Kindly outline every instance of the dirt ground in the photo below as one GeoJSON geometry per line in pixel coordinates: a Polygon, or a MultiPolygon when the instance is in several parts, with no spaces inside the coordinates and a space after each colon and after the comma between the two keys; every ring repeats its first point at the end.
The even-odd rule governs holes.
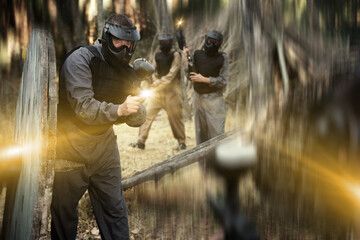
{"type": "MultiPolygon", "coordinates": [[[[114,127],[115,133],[117,137],[121,161],[122,173],[123,178],[130,176],[139,171],[142,171],[155,164],[163,161],[179,153],[180,152],[174,149],[178,146],[177,140],[173,137],[171,129],[168,121],[166,111],[160,111],[158,116],[153,123],[147,140],[145,144],[145,150],[143,150],[129,146],[129,143],[136,142],[139,130],[139,128],[133,128],[123,124],[114,127]]],[[[186,143],[188,150],[196,145],[194,125],[193,121],[189,120],[185,122],[186,143]]]]}
{"type": "MultiPolygon", "coordinates": [[[[137,139],[139,128],[130,127],[125,124],[114,126],[114,130],[117,137],[118,144],[120,155],[122,171],[122,178],[126,178],[155,164],[163,161],[179,153],[180,152],[174,149],[178,146],[177,140],[174,138],[168,121],[166,111],[161,110],[153,123],[149,133],[149,136],[145,144],[145,150],[143,150],[131,147],[129,144],[137,141],[137,139]]],[[[245,120],[243,111],[241,116],[236,116],[228,109],[225,127],[225,132],[244,125],[245,120]]],[[[194,148],[196,144],[194,123],[193,118],[184,122],[185,126],[186,141],[187,149],[194,148]]]]}

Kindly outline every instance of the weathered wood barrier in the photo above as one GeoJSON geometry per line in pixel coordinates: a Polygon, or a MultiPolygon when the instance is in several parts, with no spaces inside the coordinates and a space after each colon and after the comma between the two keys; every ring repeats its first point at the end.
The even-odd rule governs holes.
{"type": "Polygon", "coordinates": [[[53,177],[53,165],[52,161],[55,156],[56,130],[57,87],[56,76],[55,52],[53,39],[47,31],[35,27],[32,32],[30,41],[27,50],[27,54],[23,70],[16,112],[16,117],[14,141],[22,147],[21,157],[22,161],[19,177],[7,182],[7,191],[2,232],[2,239],[20,240],[29,239],[41,239],[47,234],[49,210],[53,177]]]}
{"type": "Polygon", "coordinates": [[[137,173],[130,177],[126,178],[122,180],[123,189],[125,190],[133,187],[144,182],[151,180],[157,180],[164,176],[164,175],[168,173],[172,173],[181,168],[189,165],[193,163],[198,161],[200,158],[204,157],[211,151],[220,143],[230,138],[235,136],[240,133],[239,130],[233,130],[220,135],[197,146],[193,148],[183,152],[160,163],[154,165],[143,171],[137,173]]]}

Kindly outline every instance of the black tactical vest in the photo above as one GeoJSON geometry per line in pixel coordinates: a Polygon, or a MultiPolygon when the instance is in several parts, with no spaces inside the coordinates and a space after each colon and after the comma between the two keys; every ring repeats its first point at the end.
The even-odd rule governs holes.
{"type": "MultiPolygon", "coordinates": [[[[163,76],[167,75],[171,67],[172,63],[174,59],[174,53],[176,52],[172,52],[168,54],[164,54],[163,52],[157,52],[155,56],[156,65],[157,77],[160,78],[163,76]]],[[[180,77],[180,70],[177,74],[176,78],[179,79],[180,77]]]]}
{"type": "Polygon", "coordinates": [[[96,56],[92,59],[90,63],[90,68],[92,72],[93,87],[94,93],[94,98],[100,102],[105,101],[109,103],[119,104],[123,103],[128,95],[136,95],[136,83],[137,79],[134,69],[129,65],[119,65],[115,68],[102,59],[98,51],[95,47],[91,46],[88,49],[96,56]]]}
{"type": "MultiPolygon", "coordinates": [[[[205,77],[218,77],[221,69],[222,69],[224,62],[224,58],[222,54],[222,52],[219,52],[213,56],[209,56],[202,50],[196,50],[194,54],[194,63],[196,71],[205,77]]],[[[204,83],[194,82],[194,89],[197,93],[201,94],[206,93],[211,93],[219,90],[219,88],[211,87],[210,88],[209,84],[204,83]]]]}
{"type": "MultiPolygon", "coordinates": [[[[92,83],[95,99],[101,102],[105,101],[109,103],[119,104],[123,103],[128,95],[136,95],[137,85],[137,78],[133,69],[130,65],[113,67],[105,61],[102,58],[96,47],[92,46],[85,47],[94,55],[90,62],[90,67],[92,74],[92,83]]],[[[112,123],[101,125],[89,125],[79,119],[71,108],[66,96],[66,93],[64,79],[60,78],[59,87],[59,108],[58,115],[59,119],[65,119],[69,120],[79,127],[82,130],[90,134],[100,134],[105,132],[114,124],[112,123]]]]}

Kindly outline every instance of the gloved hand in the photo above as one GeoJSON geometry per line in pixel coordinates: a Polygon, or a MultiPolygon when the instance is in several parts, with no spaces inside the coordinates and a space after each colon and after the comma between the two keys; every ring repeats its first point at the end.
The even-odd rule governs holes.
{"type": "Polygon", "coordinates": [[[141,80],[145,80],[151,76],[155,71],[155,69],[153,65],[148,62],[147,61],[147,60],[143,58],[139,58],[135,60],[133,66],[136,74],[140,81],[141,80]]]}
{"type": "Polygon", "coordinates": [[[131,114],[130,115],[126,117],[126,121],[125,122],[128,126],[133,127],[139,127],[145,122],[146,116],[146,109],[143,104],[140,104],[139,110],[135,113],[131,114]]]}

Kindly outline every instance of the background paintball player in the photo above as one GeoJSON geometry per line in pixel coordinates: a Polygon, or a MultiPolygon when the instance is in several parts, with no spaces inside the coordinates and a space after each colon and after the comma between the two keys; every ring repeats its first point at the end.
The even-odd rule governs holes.
{"type": "MultiPolygon", "coordinates": [[[[224,133],[226,114],[226,104],[223,95],[223,90],[227,84],[229,79],[229,63],[227,54],[223,52],[219,52],[219,49],[223,41],[223,35],[217,31],[211,31],[206,33],[203,48],[195,51],[192,58],[194,68],[190,69],[190,79],[193,83],[194,88],[193,105],[194,117],[196,136],[196,141],[197,145],[206,141],[220,134],[224,133]]],[[[187,55],[191,54],[189,48],[185,47],[183,51],[187,55]]],[[[186,58],[187,66],[193,65],[186,58]]]]}
{"type": "Polygon", "coordinates": [[[147,115],[145,123],[140,127],[139,132],[138,141],[129,145],[142,149],[145,149],[145,142],[148,137],[151,126],[158,113],[163,108],[167,113],[170,125],[173,135],[179,144],[176,150],[182,150],[186,149],[185,138],[185,129],[183,121],[182,92],[180,81],[180,70],[182,66],[182,58],[181,53],[177,52],[172,48],[173,38],[171,35],[160,35],[158,38],[160,46],[160,52],[157,52],[155,56],[155,61],[154,65],[156,70],[156,75],[153,75],[153,80],[151,87],[154,89],[153,96],[149,98],[149,101],[147,105],[147,115]]]}

